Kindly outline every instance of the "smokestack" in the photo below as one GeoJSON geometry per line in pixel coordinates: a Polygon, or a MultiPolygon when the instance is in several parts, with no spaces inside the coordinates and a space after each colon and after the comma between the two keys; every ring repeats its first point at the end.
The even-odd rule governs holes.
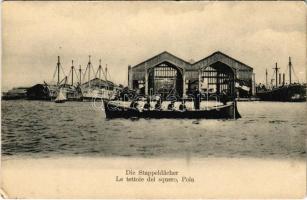
{"type": "Polygon", "coordinates": [[[283,73],[283,80],[282,85],[285,85],[285,73],[283,73]]]}
{"type": "Polygon", "coordinates": [[[281,85],[281,73],[279,73],[279,85],[281,85]]]}
{"type": "Polygon", "coordinates": [[[291,57],[289,57],[289,84],[293,83],[292,82],[291,71],[292,71],[291,66],[292,68],[291,57]]]}

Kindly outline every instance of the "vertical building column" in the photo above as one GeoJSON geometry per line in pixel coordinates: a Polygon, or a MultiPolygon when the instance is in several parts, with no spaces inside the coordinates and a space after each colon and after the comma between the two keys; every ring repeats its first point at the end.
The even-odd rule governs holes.
{"type": "Polygon", "coordinates": [[[128,88],[130,89],[134,89],[133,86],[133,74],[130,64],[128,67],[128,88]]]}
{"type": "Polygon", "coordinates": [[[201,69],[199,69],[198,72],[198,89],[200,92],[201,86],[201,69]]]}
{"type": "Polygon", "coordinates": [[[238,88],[236,88],[236,81],[240,79],[239,78],[242,76],[239,76],[239,74],[235,68],[234,84],[234,87],[233,85],[235,93],[234,98],[234,99],[239,98],[240,98],[240,94],[238,88]]]}
{"type": "Polygon", "coordinates": [[[186,95],[186,82],[185,84],[186,80],[186,72],[184,68],[182,71],[183,84],[183,88],[182,97],[184,97],[185,99],[186,95]]]}
{"type": "Polygon", "coordinates": [[[145,96],[148,96],[148,74],[147,63],[145,63],[145,96]]]}
{"type": "Polygon", "coordinates": [[[219,75],[220,77],[220,73],[218,70],[217,72],[216,76],[217,74],[216,81],[216,93],[219,94],[220,94],[221,90],[220,92],[220,80],[219,75]]]}

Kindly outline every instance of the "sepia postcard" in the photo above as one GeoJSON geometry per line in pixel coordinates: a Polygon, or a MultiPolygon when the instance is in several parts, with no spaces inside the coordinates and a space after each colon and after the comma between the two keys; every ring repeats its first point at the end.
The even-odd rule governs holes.
{"type": "Polygon", "coordinates": [[[301,199],[306,195],[306,129],[307,123],[306,100],[306,4],[302,1],[220,1],[3,1],[2,6],[1,118],[1,197],[5,198],[128,199],[301,199]]]}

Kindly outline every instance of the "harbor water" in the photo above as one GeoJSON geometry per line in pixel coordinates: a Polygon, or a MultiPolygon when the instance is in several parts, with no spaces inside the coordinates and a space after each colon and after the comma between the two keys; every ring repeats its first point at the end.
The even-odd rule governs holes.
{"type": "Polygon", "coordinates": [[[100,102],[67,102],[59,105],[53,102],[16,100],[17,101],[2,101],[2,154],[6,157],[14,156],[21,157],[50,157],[73,156],[154,158],[158,157],[185,158],[229,157],[234,158],[248,157],[253,158],[284,158],[303,159],[306,155],[305,144],[306,132],[306,103],[254,102],[238,102],[238,109],[243,118],[236,120],[220,120],[166,119],[106,119],[100,102]]]}

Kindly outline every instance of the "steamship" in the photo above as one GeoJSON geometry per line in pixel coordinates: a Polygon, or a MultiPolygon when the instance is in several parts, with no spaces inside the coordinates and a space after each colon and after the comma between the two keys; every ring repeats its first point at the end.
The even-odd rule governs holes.
{"type": "Polygon", "coordinates": [[[297,83],[292,83],[292,79],[291,74],[293,70],[291,61],[291,57],[289,57],[289,83],[285,83],[285,74],[283,74],[283,80],[281,80],[281,75],[282,74],[278,73],[279,68],[277,66],[277,62],[275,68],[273,68],[275,73],[275,86],[269,89],[267,87],[267,70],[266,73],[266,86],[261,86],[263,87],[257,88],[257,92],[256,94],[259,99],[263,101],[272,101],[293,102],[301,102],[306,101],[306,82],[305,84],[297,83]]]}

